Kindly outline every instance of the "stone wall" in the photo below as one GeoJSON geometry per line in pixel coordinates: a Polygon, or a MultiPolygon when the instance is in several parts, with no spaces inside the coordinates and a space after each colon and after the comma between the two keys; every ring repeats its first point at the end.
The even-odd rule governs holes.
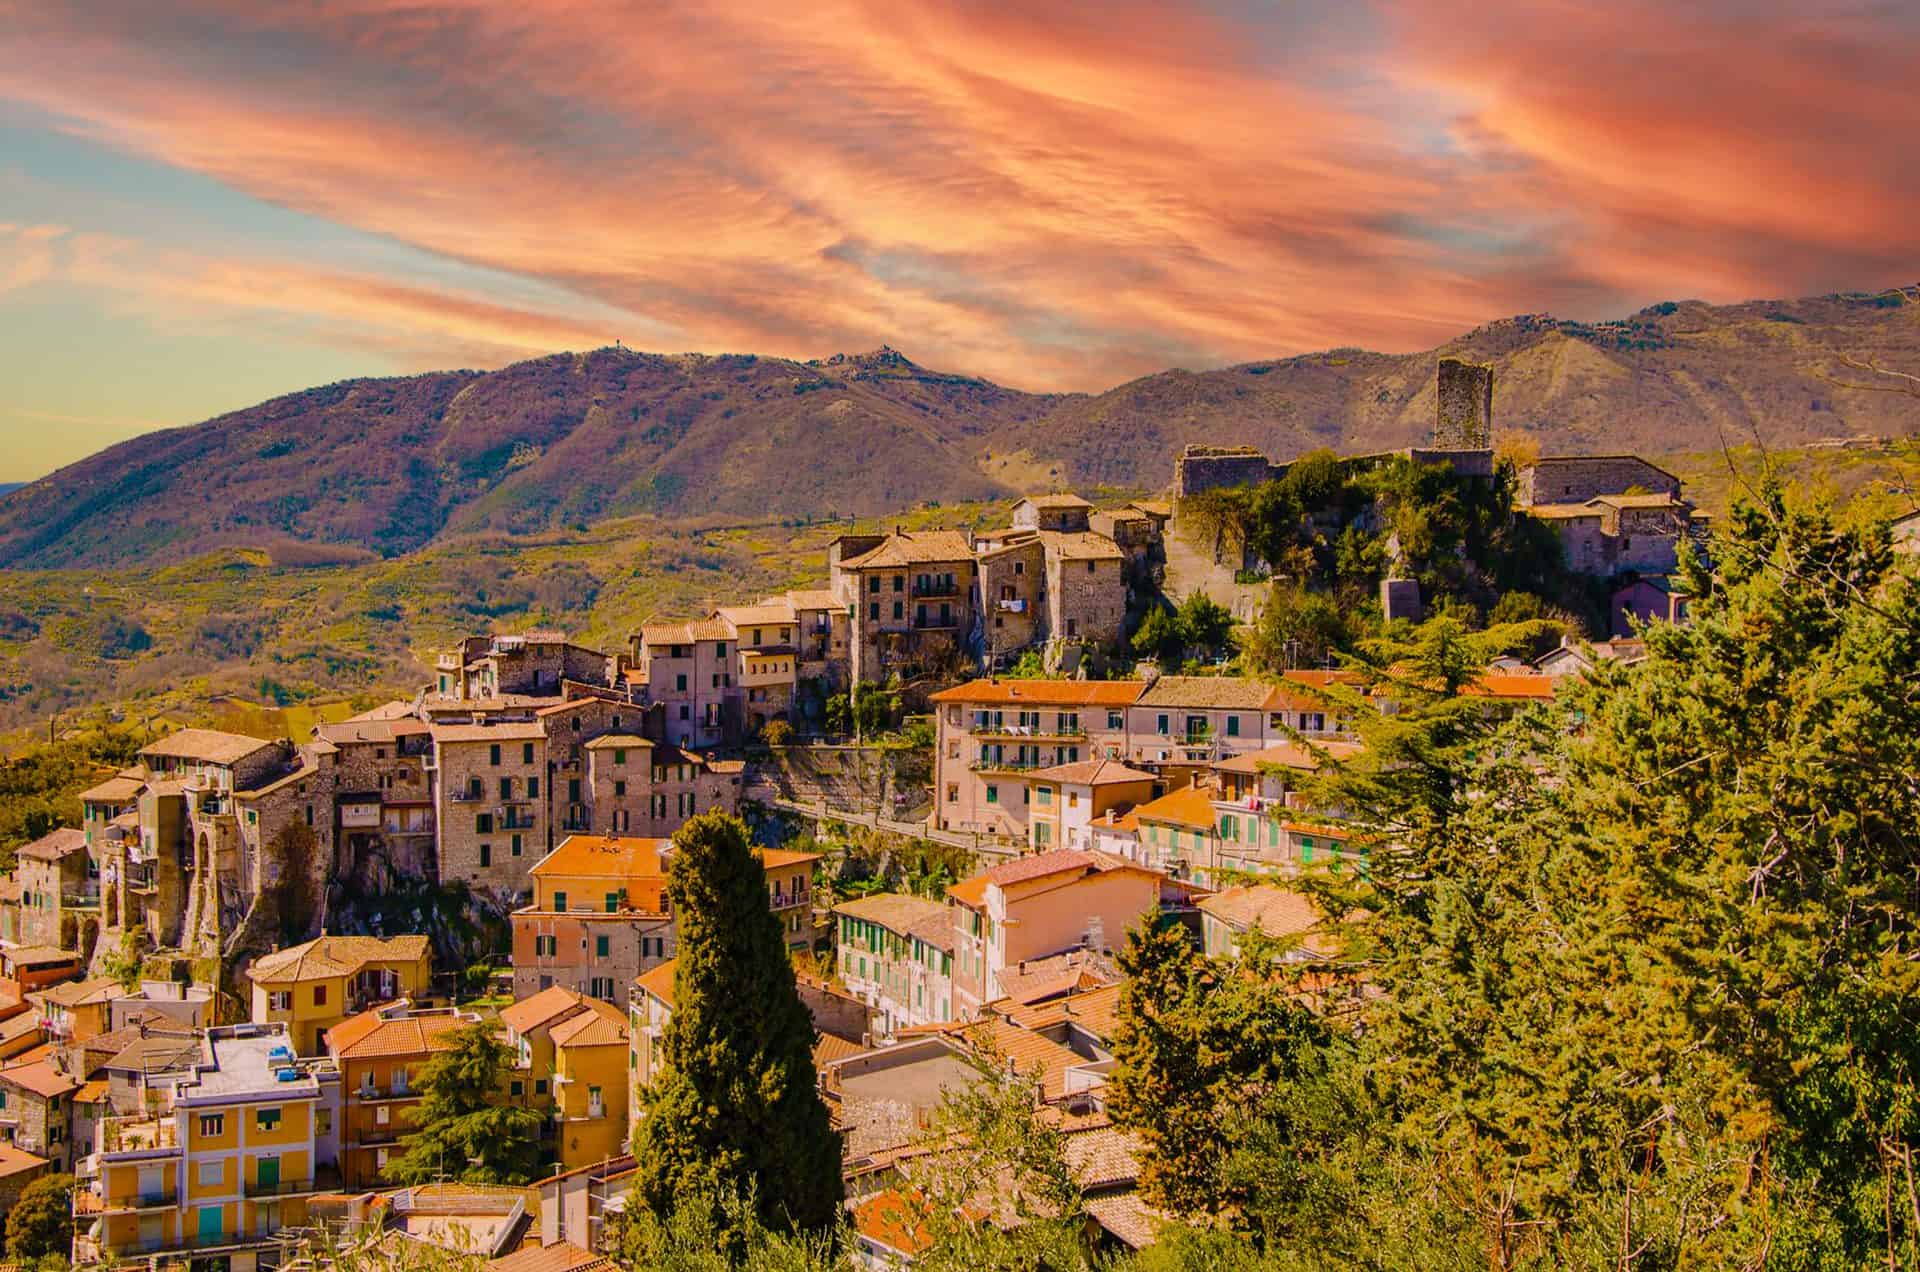
{"type": "Polygon", "coordinates": [[[1057,556],[1048,562],[1049,613],[1052,638],[1083,641],[1101,650],[1117,648],[1123,638],[1127,608],[1127,589],[1123,559],[1063,559],[1057,556]]]}
{"type": "Polygon", "coordinates": [[[983,555],[979,562],[982,609],[984,614],[984,650],[990,657],[1026,648],[1043,632],[1042,600],[1046,582],[1044,548],[1038,536],[983,555]]]}
{"type": "Polygon", "coordinates": [[[1584,503],[1601,495],[1620,494],[1636,489],[1654,493],[1665,492],[1679,497],[1682,488],[1679,479],[1635,455],[1542,458],[1520,471],[1518,497],[1521,504],[1584,503]]]}
{"type": "Polygon", "coordinates": [[[1434,449],[1468,451],[1489,449],[1491,445],[1493,370],[1491,366],[1467,363],[1456,358],[1441,358],[1437,369],[1437,403],[1433,442],[1434,449]]]}
{"type": "Polygon", "coordinates": [[[1217,489],[1259,484],[1272,479],[1275,471],[1266,456],[1251,447],[1223,447],[1189,444],[1175,461],[1173,495],[1176,500],[1217,489]]]}
{"type": "Polygon", "coordinates": [[[435,815],[440,844],[439,876],[442,884],[460,880],[476,889],[521,896],[531,890],[528,869],[545,853],[547,793],[532,801],[526,800],[526,780],[545,778],[545,740],[516,737],[514,731],[504,730],[500,742],[440,742],[437,746],[438,777],[435,815]],[[498,783],[503,776],[513,781],[512,799],[504,802],[499,796],[498,783]],[[502,810],[511,806],[526,825],[504,826],[502,810]],[[471,780],[479,780],[479,798],[466,798],[471,780]],[[491,764],[492,745],[500,746],[501,764],[491,764]],[[533,747],[532,762],[525,760],[525,747],[533,747]],[[518,855],[514,850],[514,836],[520,838],[518,855]],[[487,828],[481,830],[481,817],[487,817],[487,828]]]}

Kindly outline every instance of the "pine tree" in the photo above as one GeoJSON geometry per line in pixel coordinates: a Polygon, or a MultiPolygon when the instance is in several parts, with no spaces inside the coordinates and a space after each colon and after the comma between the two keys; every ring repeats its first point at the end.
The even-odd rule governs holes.
{"type": "Polygon", "coordinates": [[[821,1228],[835,1221],[842,1195],[840,1140],[816,1091],[811,1019],[799,996],[782,928],[769,909],[764,871],[752,852],[745,824],[730,815],[710,813],[689,820],[675,836],[667,896],[678,927],[674,1009],[663,1038],[665,1073],[647,1097],[647,1112],[634,1133],[639,1194],[662,1219],[697,1197],[715,1209],[716,1220],[725,1226],[727,1199],[751,1197],[761,1222],[774,1231],[821,1228]]]}
{"type": "Polygon", "coordinates": [[[540,1119],[534,1111],[497,1102],[504,1076],[512,1061],[512,1054],[487,1023],[475,1023],[452,1032],[450,1048],[435,1054],[418,1080],[421,1099],[412,1116],[417,1129],[401,1140],[402,1154],[388,1164],[385,1174],[396,1183],[412,1185],[446,1180],[477,1184],[524,1184],[538,1176],[540,1119]]]}

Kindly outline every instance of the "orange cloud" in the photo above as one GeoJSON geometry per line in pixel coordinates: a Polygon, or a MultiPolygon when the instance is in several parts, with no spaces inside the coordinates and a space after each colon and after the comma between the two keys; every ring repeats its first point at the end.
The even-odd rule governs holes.
{"type": "Polygon", "coordinates": [[[1085,7],[960,0],[656,3],[324,0],[294,9],[229,1],[100,11],[20,5],[0,56],[0,94],[53,114],[72,128],[282,204],[456,260],[570,290],[591,320],[316,262],[218,262],[152,273],[151,286],[218,307],[271,307],[419,360],[481,359],[623,335],[630,343],[810,355],[890,341],[923,360],[1034,387],[1098,388],[1171,362],[1211,363],[1341,344],[1418,348],[1500,313],[1551,307],[1600,312],[1675,294],[1716,298],[1880,282],[1919,248],[1913,163],[1888,147],[1920,121],[1899,67],[1920,64],[1913,26],[1895,19],[1813,22],[1802,8],[1521,3],[1202,8],[1134,0],[1085,7]]]}

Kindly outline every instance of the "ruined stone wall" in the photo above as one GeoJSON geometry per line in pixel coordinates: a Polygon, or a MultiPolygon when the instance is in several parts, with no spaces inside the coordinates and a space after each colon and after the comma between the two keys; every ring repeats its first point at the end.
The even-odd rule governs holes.
{"type": "Polygon", "coordinates": [[[1518,497],[1521,504],[1582,503],[1602,495],[1621,494],[1637,489],[1649,492],[1666,492],[1678,498],[1682,490],[1680,480],[1637,456],[1545,457],[1520,471],[1518,497]]]}
{"type": "Polygon", "coordinates": [[[1455,358],[1441,358],[1437,370],[1437,406],[1433,442],[1434,449],[1468,451],[1489,449],[1491,445],[1493,370],[1491,366],[1467,363],[1455,358]]]}
{"type": "Polygon", "coordinates": [[[1057,556],[1048,562],[1048,605],[1052,639],[1083,640],[1101,649],[1113,649],[1122,642],[1127,608],[1127,589],[1123,559],[1067,560],[1057,556]]]}
{"type": "Polygon", "coordinates": [[[1213,490],[1246,485],[1256,485],[1272,479],[1276,470],[1266,457],[1251,447],[1217,447],[1190,443],[1176,460],[1172,495],[1176,500],[1213,490]]]}
{"type": "Polygon", "coordinates": [[[1044,618],[1042,602],[1046,584],[1044,548],[1038,537],[981,557],[979,563],[981,593],[984,615],[984,647],[989,656],[1026,648],[1041,634],[1044,618]]]}
{"type": "Polygon", "coordinates": [[[336,848],[334,801],[337,780],[332,755],[321,755],[307,773],[236,801],[234,869],[221,871],[220,884],[223,900],[218,951],[230,957],[263,954],[284,944],[312,938],[323,931],[330,884],[335,874],[336,848]]]}

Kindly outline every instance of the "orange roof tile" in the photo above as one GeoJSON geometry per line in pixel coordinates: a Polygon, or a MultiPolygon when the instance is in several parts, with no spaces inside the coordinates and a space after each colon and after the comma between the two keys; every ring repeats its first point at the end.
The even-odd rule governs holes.
{"type": "Polygon", "coordinates": [[[563,986],[554,985],[531,996],[517,1001],[500,1012],[500,1022],[517,1034],[524,1034],[576,1012],[581,1008],[583,996],[563,986]]]}
{"type": "Polygon", "coordinates": [[[600,1272],[604,1269],[612,1269],[616,1266],[603,1256],[566,1241],[561,1241],[545,1246],[529,1246],[510,1254],[490,1260],[485,1266],[488,1272],[600,1272]]]}
{"type": "Polygon", "coordinates": [[[966,704],[1000,704],[1011,703],[1070,706],[1124,706],[1133,704],[1146,687],[1145,682],[1136,680],[1094,681],[1056,680],[987,679],[977,680],[930,695],[931,702],[966,704]]]}
{"type": "Polygon", "coordinates": [[[377,1010],[351,1019],[326,1032],[328,1044],[337,1059],[366,1059],[392,1056],[425,1055],[450,1049],[452,1045],[450,1036],[455,1030],[475,1022],[469,1018],[448,1013],[415,1015],[391,1019],[381,1018],[377,1010]],[[369,1016],[375,1017],[370,1027],[349,1028],[369,1016]],[[342,1030],[348,1030],[345,1042],[340,1039],[342,1030]]]}
{"type": "Polygon", "coordinates": [[[1474,682],[1464,687],[1462,692],[1467,696],[1484,696],[1503,699],[1550,700],[1555,696],[1555,678],[1540,674],[1485,673],[1474,682]]]}
{"type": "Polygon", "coordinates": [[[884,1190],[858,1203],[853,1209],[853,1224],[861,1237],[906,1256],[917,1254],[931,1247],[933,1238],[926,1224],[902,1194],[895,1190],[884,1190]]]}
{"type": "Polygon", "coordinates": [[[669,959],[658,966],[638,976],[634,983],[636,987],[656,998],[671,1011],[674,1004],[674,974],[677,959],[669,959]]]}
{"type": "Polygon", "coordinates": [[[1216,815],[1212,805],[1212,792],[1196,786],[1188,786],[1136,807],[1131,815],[1139,821],[1170,823],[1191,828],[1212,830],[1216,823],[1216,815]]]}
{"type": "Polygon", "coordinates": [[[625,1014],[612,1004],[590,997],[583,1000],[584,1010],[553,1027],[551,1037],[555,1047],[583,1047],[613,1045],[625,1046],[629,1040],[625,1014]]]}
{"type": "Polygon", "coordinates": [[[622,880],[632,878],[664,878],[667,872],[661,853],[671,841],[665,839],[619,836],[575,835],[569,836],[530,869],[533,876],[568,877],[588,877],[622,880]]]}

